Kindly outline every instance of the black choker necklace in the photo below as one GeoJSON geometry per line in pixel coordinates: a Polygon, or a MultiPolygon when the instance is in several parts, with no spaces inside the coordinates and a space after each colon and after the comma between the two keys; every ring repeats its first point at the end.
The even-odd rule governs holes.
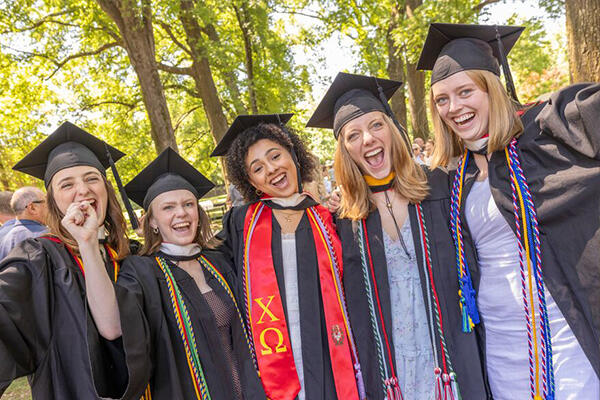
{"type": "Polygon", "coordinates": [[[201,254],[201,251],[195,254],[189,255],[174,255],[168,254],[162,251],[159,251],[160,256],[168,260],[177,262],[180,261],[184,261],[195,260],[199,258],[201,254]]]}

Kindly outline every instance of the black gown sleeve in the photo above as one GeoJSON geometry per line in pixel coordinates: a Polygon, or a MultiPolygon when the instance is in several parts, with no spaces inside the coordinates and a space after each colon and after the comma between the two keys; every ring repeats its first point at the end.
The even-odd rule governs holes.
{"type": "Polygon", "coordinates": [[[46,255],[42,246],[36,241],[30,240],[23,242],[8,255],[0,265],[0,396],[14,379],[33,373],[36,369],[40,359],[45,353],[49,343],[49,324],[50,308],[46,300],[48,292],[46,265],[46,255]]]}
{"type": "Polygon", "coordinates": [[[569,86],[553,94],[547,104],[535,119],[544,133],[562,142],[581,154],[600,161],[600,84],[583,83],[569,86]]]}
{"type": "Polygon", "coordinates": [[[119,345],[125,355],[120,359],[127,364],[119,367],[122,369],[126,367],[129,375],[129,380],[126,391],[120,399],[139,399],[147,386],[151,373],[152,366],[151,359],[152,346],[151,341],[151,332],[144,311],[144,303],[143,292],[135,270],[132,266],[131,260],[136,256],[130,256],[123,261],[119,272],[118,283],[115,288],[119,308],[122,331],[121,343],[112,343],[110,351],[115,359],[119,359],[119,345]]]}

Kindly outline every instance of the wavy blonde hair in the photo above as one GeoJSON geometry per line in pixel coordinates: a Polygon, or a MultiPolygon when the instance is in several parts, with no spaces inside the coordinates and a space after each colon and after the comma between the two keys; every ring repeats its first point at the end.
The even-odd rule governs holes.
{"type": "MultiPolygon", "coordinates": [[[[342,129],[338,138],[334,161],[334,168],[337,183],[341,186],[342,194],[341,204],[339,212],[341,217],[356,220],[366,218],[370,212],[375,209],[375,204],[371,198],[372,193],[368,186],[358,165],[353,161],[344,144],[344,129],[342,129]]],[[[392,162],[392,170],[396,175],[393,185],[394,190],[412,203],[417,203],[423,200],[429,193],[429,189],[425,172],[413,159],[399,131],[391,119],[386,114],[380,113],[391,132],[391,144],[390,155],[392,162]]]]}
{"type": "MultiPolygon", "coordinates": [[[[489,139],[487,149],[488,153],[504,149],[510,142],[512,138],[520,135],[523,131],[523,125],[517,113],[521,106],[509,97],[499,77],[490,71],[480,70],[467,70],[465,72],[478,88],[487,93],[489,98],[489,106],[488,127],[489,139]]],[[[430,89],[429,106],[434,128],[435,146],[432,158],[431,168],[447,166],[451,159],[461,154],[464,150],[464,143],[443,120],[437,110],[432,89],[430,89]]]]}
{"type": "MultiPolygon", "coordinates": [[[[115,250],[117,260],[121,260],[130,254],[129,244],[129,240],[127,236],[127,229],[120,205],[117,199],[115,191],[104,175],[102,173],[102,177],[107,193],[107,208],[104,222],[104,226],[108,234],[106,239],[106,243],[115,250]]],[[[77,243],[68,231],[63,227],[61,222],[64,215],[59,209],[54,198],[52,185],[48,185],[47,192],[48,211],[47,221],[47,225],[51,234],[57,236],[60,240],[71,248],[78,254],[79,250],[77,243]]]]}

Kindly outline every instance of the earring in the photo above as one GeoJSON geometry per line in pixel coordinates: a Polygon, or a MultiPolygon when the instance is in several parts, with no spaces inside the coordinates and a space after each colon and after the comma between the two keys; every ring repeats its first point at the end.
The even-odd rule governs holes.
{"type": "Polygon", "coordinates": [[[159,231],[158,227],[154,227],[152,230],[154,234],[158,235],[159,231]]]}
{"type": "Polygon", "coordinates": [[[263,193],[263,192],[258,189],[255,189],[255,191],[256,195],[260,197],[263,193]]]}

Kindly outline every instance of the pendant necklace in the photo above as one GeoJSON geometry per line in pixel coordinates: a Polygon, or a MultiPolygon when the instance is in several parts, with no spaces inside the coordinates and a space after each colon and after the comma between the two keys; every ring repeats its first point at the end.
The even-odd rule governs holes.
{"type": "Polygon", "coordinates": [[[401,246],[410,261],[411,257],[409,253],[406,245],[403,238],[399,227],[393,212],[392,204],[388,195],[387,189],[384,193],[386,202],[386,206],[393,220],[394,224],[401,246]]]}

